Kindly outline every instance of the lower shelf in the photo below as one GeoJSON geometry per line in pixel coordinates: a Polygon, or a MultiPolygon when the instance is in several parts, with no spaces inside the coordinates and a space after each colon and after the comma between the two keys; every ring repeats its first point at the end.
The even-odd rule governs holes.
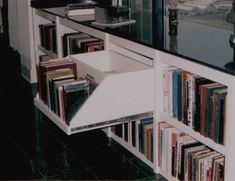
{"type": "Polygon", "coordinates": [[[205,137],[198,132],[196,132],[186,125],[181,123],[181,122],[173,118],[172,118],[166,114],[165,113],[161,113],[160,116],[160,120],[164,120],[165,121],[176,128],[183,131],[184,132],[192,137],[196,139],[202,143],[219,152],[224,155],[226,155],[226,149],[224,145],[221,145],[216,143],[212,140],[209,138],[205,137]]]}
{"type": "Polygon", "coordinates": [[[61,120],[61,118],[48,108],[47,105],[45,105],[43,101],[37,98],[35,98],[34,101],[34,105],[44,114],[55,124],[61,129],[68,135],[70,135],[76,133],[87,131],[95,129],[98,129],[107,127],[119,124],[122,124],[126,122],[129,122],[134,119],[139,119],[151,116],[154,114],[151,112],[144,113],[132,115],[124,117],[117,119],[105,121],[96,122],[93,124],[88,123],[87,125],[84,125],[84,121],[80,126],[78,120],[76,126],[68,126],[65,122],[61,120]]]}
{"type": "Polygon", "coordinates": [[[154,163],[153,163],[150,161],[141,153],[135,148],[131,146],[125,141],[124,142],[123,138],[121,138],[112,133],[111,134],[112,139],[119,143],[121,145],[125,148],[132,153],[142,161],[154,170],[154,163]]]}

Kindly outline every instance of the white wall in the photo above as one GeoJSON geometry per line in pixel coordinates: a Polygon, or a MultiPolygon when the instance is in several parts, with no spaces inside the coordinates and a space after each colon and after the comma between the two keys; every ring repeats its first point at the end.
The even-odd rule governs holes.
{"type": "Polygon", "coordinates": [[[23,77],[27,79],[30,82],[36,82],[36,77],[35,79],[34,73],[31,72],[35,69],[34,64],[34,53],[33,55],[34,49],[34,45],[33,40],[34,42],[33,34],[32,9],[30,6],[30,0],[8,0],[8,10],[9,28],[9,32],[10,46],[19,52],[21,57],[21,65],[22,69],[21,70],[23,77]]]}

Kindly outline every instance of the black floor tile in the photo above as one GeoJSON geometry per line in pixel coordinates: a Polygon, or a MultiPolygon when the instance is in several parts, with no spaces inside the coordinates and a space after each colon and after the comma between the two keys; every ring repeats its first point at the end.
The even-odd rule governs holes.
{"type": "Polygon", "coordinates": [[[82,169],[79,169],[75,170],[68,172],[61,173],[61,174],[48,177],[46,178],[49,180],[84,180],[82,181],[87,180],[98,180],[98,178],[92,173],[87,170],[82,169]]]}
{"type": "Polygon", "coordinates": [[[60,175],[64,175],[74,173],[83,173],[83,174],[88,170],[71,154],[66,152],[59,155],[55,155],[51,157],[46,157],[48,156],[41,155],[35,158],[33,161],[35,165],[39,170],[44,177],[49,178],[54,177],[60,175]]]}
{"type": "Polygon", "coordinates": [[[28,180],[43,179],[43,178],[39,171],[33,166],[31,162],[27,161],[22,161],[18,162],[8,162],[8,164],[4,164],[4,165],[0,167],[0,180],[28,180]]]}
{"type": "Polygon", "coordinates": [[[91,168],[103,166],[108,165],[106,166],[111,165],[121,160],[122,160],[121,155],[116,152],[108,146],[102,146],[104,147],[90,149],[88,150],[82,150],[78,152],[74,152],[74,155],[86,165],[86,167],[90,169],[91,168]]]}
{"type": "Polygon", "coordinates": [[[131,180],[142,179],[146,179],[146,181],[149,177],[144,173],[133,165],[126,161],[118,161],[120,162],[116,162],[111,165],[97,167],[89,170],[94,173],[99,179],[104,180],[131,180]]]}

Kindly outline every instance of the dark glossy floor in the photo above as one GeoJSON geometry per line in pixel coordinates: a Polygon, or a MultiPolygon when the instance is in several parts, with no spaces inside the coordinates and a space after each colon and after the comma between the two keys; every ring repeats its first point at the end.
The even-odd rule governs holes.
{"type": "Polygon", "coordinates": [[[100,130],[91,131],[84,133],[67,136],[44,116],[40,114],[36,120],[32,99],[31,87],[29,83],[24,80],[20,75],[20,64],[18,55],[14,52],[2,41],[0,43],[0,58],[1,56],[0,79],[1,83],[0,90],[0,172],[0,180],[60,180],[64,179],[73,180],[164,180],[155,174],[145,165],[119,145],[113,141],[109,142],[104,133],[100,130]]]}

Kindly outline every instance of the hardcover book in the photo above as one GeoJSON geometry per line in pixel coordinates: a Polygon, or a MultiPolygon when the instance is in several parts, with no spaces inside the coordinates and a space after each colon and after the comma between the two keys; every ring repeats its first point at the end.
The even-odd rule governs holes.
{"type": "Polygon", "coordinates": [[[73,117],[79,109],[82,106],[89,96],[89,82],[85,80],[79,80],[72,82],[63,84],[64,105],[65,115],[65,120],[67,125],[69,125],[70,122],[73,117]]]}
{"type": "Polygon", "coordinates": [[[95,10],[95,5],[98,4],[94,1],[88,0],[90,1],[87,1],[79,3],[68,4],[65,8],[65,13],[67,16],[71,16],[84,15],[94,14],[95,10]]]}

